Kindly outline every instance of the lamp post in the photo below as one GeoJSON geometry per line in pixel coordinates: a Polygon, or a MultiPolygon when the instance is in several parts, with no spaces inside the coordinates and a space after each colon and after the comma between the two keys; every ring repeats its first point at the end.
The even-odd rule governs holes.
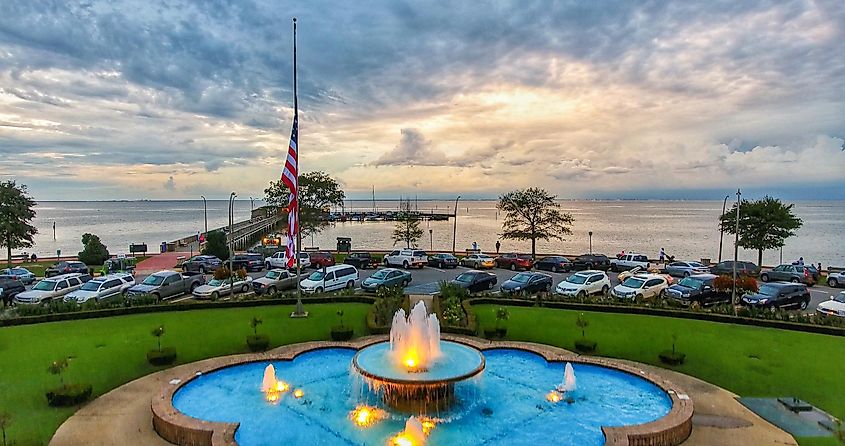
{"type": "MultiPolygon", "coordinates": [[[[249,197],[250,199],[251,209],[251,213],[254,209],[254,199],[253,197],[249,197]]],[[[252,215],[250,215],[250,218],[252,218],[252,215]]]]}
{"type": "Polygon", "coordinates": [[[233,285],[233,281],[232,274],[233,264],[232,259],[234,255],[233,244],[234,240],[233,239],[234,235],[233,230],[233,206],[234,200],[237,196],[235,192],[231,192],[229,199],[229,227],[228,242],[229,254],[230,292],[233,285]]]}
{"type": "Polygon", "coordinates": [[[456,234],[457,216],[457,212],[458,202],[461,197],[460,195],[456,197],[455,202],[454,212],[453,233],[453,238],[452,255],[454,256],[456,252],[456,234]]]}
{"type": "MultiPolygon", "coordinates": [[[[718,260],[717,264],[721,262],[722,258],[723,241],[724,229],[720,223],[720,244],[719,249],[718,260]]],[[[723,206],[723,210],[721,215],[724,216],[726,211],[726,203],[728,199],[731,196],[727,195],[724,199],[723,206]]],[[[721,216],[720,219],[721,221],[721,216]]]]}
{"type": "Polygon", "coordinates": [[[592,254],[592,239],[593,231],[588,231],[589,241],[589,253],[592,254]]]}
{"type": "Polygon", "coordinates": [[[433,229],[429,229],[430,237],[430,251],[433,251],[433,229]]]}
{"type": "Polygon", "coordinates": [[[732,272],[733,283],[732,294],[732,301],[734,305],[734,308],[736,308],[737,300],[737,289],[736,285],[737,277],[738,248],[739,228],[740,209],[741,197],[741,192],[739,188],[737,191],[736,214],[735,237],[734,262],[733,261],[732,272]]]}
{"type": "Polygon", "coordinates": [[[205,223],[204,228],[205,232],[203,233],[207,236],[208,231],[207,208],[207,202],[206,198],[202,194],[201,197],[203,199],[204,207],[204,219],[205,223]]]}

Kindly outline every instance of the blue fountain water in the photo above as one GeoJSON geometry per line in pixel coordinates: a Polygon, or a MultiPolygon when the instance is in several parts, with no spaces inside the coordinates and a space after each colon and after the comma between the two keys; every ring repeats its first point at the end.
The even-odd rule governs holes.
{"type": "MultiPolygon", "coordinates": [[[[564,364],[547,362],[536,354],[514,349],[497,349],[484,352],[487,363],[485,371],[477,380],[476,402],[459,401],[449,414],[442,415],[450,421],[439,424],[431,433],[427,444],[431,446],[454,445],[600,445],[605,442],[600,427],[639,424],[660,418],[670,411],[671,400],[661,389],[649,382],[624,372],[591,365],[574,365],[579,387],[571,404],[564,401],[553,404],[545,400],[545,395],[563,380],[564,364]]],[[[367,396],[367,388],[361,389],[350,367],[355,350],[334,348],[308,352],[291,361],[273,362],[278,378],[290,384],[292,389],[302,389],[304,396],[296,400],[289,391],[276,403],[267,402],[259,389],[267,362],[234,366],[199,377],[182,387],[173,398],[174,407],[187,415],[210,421],[241,422],[235,437],[241,446],[278,445],[385,445],[391,436],[402,430],[408,415],[392,412],[389,418],[368,428],[357,427],[348,417],[349,412],[367,396]]]]}

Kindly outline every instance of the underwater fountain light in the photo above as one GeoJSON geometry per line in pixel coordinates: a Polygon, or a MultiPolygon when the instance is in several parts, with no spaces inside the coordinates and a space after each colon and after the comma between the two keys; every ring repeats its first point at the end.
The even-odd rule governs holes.
{"type": "Polygon", "coordinates": [[[297,389],[293,392],[293,396],[298,399],[303,397],[304,393],[301,389],[297,389]]]}
{"type": "Polygon", "coordinates": [[[360,405],[350,412],[349,417],[358,427],[368,427],[387,418],[388,416],[387,412],[381,409],[375,407],[364,405],[360,405]]]}
{"type": "Polygon", "coordinates": [[[562,400],[562,395],[556,391],[550,391],[546,396],[546,400],[552,403],[557,403],[562,400]]]}

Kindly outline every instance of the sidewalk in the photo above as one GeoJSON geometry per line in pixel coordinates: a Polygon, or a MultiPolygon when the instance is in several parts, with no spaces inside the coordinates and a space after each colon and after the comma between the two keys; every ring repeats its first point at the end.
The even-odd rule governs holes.
{"type": "Polygon", "coordinates": [[[158,271],[172,269],[176,267],[178,262],[179,257],[187,257],[186,253],[182,252],[168,252],[152,255],[136,265],[136,274],[145,275],[151,274],[158,271]]]}

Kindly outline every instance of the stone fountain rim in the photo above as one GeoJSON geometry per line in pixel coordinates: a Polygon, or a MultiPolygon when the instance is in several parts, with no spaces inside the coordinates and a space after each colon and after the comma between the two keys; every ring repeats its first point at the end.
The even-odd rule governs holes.
{"type": "MultiPolygon", "coordinates": [[[[201,375],[240,365],[260,362],[293,360],[302,353],[332,348],[358,350],[388,340],[386,335],[361,338],[349,342],[317,341],[292,344],[280,347],[270,352],[217,357],[195,362],[196,368],[172,376],[174,384],[166,382],[152,398],[151,407],[153,426],[159,436],[173,444],[188,444],[198,446],[238,446],[234,435],[240,423],[211,422],[191,417],[180,412],[172,404],[173,396],[184,386],[201,375]]],[[[543,344],[507,341],[489,341],[473,337],[443,335],[442,339],[474,347],[480,351],[500,349],[517,349],[537,354],[549,362],[568,362],[600,366],[624,372],[650,382],[665,392],[672,402],[671,408],[665,416],[644,424],[615,427],[601,427],[605,437],[605,446],[627,446],[635,444],[647,444],[651,446],[677,446],[688,438],[692,430],[693,402],[682,389],[657,375],[619,361],[605,358],[580,356],[569,351],[543,344]]]]}
{"type": "Polygon", "coordinates": [[[442,379],[398,379],[382,376],[369,371],[359,365],[358,360],[359,355],[369,348],[390,342],[389,341],[377,342],[358,349],[356,353],[353,357],[352,363],[355,371],[368,379],[382,383],[422,387],[439,386],[451,384],[467,380],[483,372],[486,366],[486,359],[481,350],[469,344],[447,340],[442,341],[460,345],[477,353],[480,360],[478,366],[465,373],[442,379]]]}

